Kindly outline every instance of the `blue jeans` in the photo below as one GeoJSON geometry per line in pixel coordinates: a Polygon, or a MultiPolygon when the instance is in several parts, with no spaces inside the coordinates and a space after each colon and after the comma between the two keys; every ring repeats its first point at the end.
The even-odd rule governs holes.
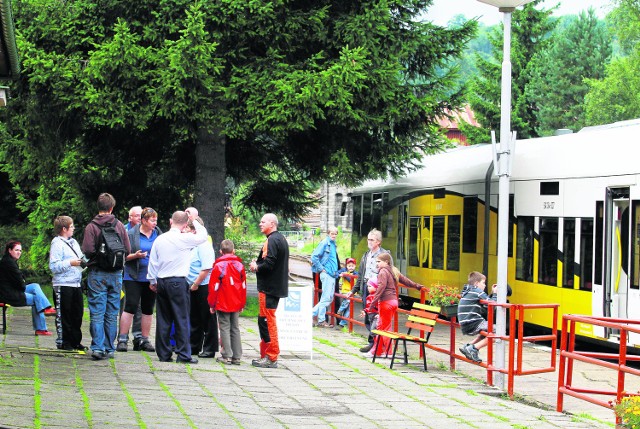
{"type": "Polygon", "coordinates": [[[335,292],[335,279],[325,272],[321,272],[320,275],[320,280],[322,284],[322,293],[319,302],[313,307],[312,311],[312,315],[318,317],[318,323],[321,323],[325,321],[327,308],[331,305],[335,292]]]}
{"type": "Polygon", "coordinates": [[[47,327],[43,310],[52,306],[48,299],[41,289],[39,284],[35,283],[32,283],[25,286],[25,294],[27,305],[32,307],[32,325],[35,330],[47,330],[47,327]]]}
{"type": "MultiPolygon", "coordinates": [[[[342,316],[352,318],[352,314],[349,312],[350,306],[351,301],[348,299],[343,299],[337,313],[338,314],[342,316]]],[[[343,319],[338,323],[342,326],[347,326],[348,322],[343,319]]]]}
{"type": "Polygon", "coordinates": [[[114,344],[117,333],[117,318],[119,310],[121,289],[122,287],[122,274],[120,271],[112,272],[90,269],[88,276],[88,293],[87,297],[90,314],[90,332],[92,337],[91,350],[95,351],[108,353],[115,351],[114,344]]]}

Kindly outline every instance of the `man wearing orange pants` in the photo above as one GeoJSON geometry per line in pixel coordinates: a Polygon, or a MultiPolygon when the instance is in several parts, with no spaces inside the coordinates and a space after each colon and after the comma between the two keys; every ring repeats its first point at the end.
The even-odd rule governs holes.
{"type": "Polygon", "coordinates": [[[268,213],[263,216],[259,224],[261,231],[267,238],[256,260],[250,263],[250,270],[256,273],[259,296],[259,313],[258,322],[261,341],[260,346],[260,358],[252,361],[253,366],[264,368],[277,368],[277,360],[280,353],[276,320],[276,311],[280,298],[287,298],[288,292],[289,251],[287,240],[283,235],[277,231],[278,219],[274,214],[268,213]]]}

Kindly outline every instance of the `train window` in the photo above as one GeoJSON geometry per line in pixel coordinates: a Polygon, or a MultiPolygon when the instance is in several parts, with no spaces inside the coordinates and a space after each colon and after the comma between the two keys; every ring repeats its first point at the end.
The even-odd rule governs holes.
{"type": "Polygon", "coordinates": [[[365,194],[363,197],[362,207],[361,226],[361,232],[363,236],[367,235],[374,225],[372,222],[371,210],[372,204],[372,198],[371,194],[365,194]]]}
{"type": "Polygon", "coordinates": [[[538,283],[548,285],[557,285],[557,272],[558,250],[558,225],[559,223],[557,218],[546,218],[540,217],[540,233],[538,273],[538,283]]]}
{"type": "Polygon", "coordinates": [[[574,288],[575,258],[575,231],[576,223],[575,219],[569,218],[564,218],[563,237],[563,269],[562,286],[566,288],[574,288]]]}
{"type": "Polygon", "coordinates": [[[581,218],[580,255],[580,290],[592,291],[592,280],[593,258],[593,231],[594,221],[590,218],[581,218]]]}
{"type": "Polygon", "coordinates": [[[533,281],[533,268],[534,232],[534,218],[532,217],[520,216],[517,220],[516,262],[516,279],[531,282],[533,281]]]}
{"type": "Polygon", "coordinates": [[[514,195],[510,193],[509,200],[509,222],[508,245],[508,257],[513,257],[513,238],[514,227],[516,222],[514,212],[515,214],[514,205],[514,195]]]}
{"type": "Polygon", "coordinates": [[[459,271],[460,259],[460,215],[448,216],[447,229],[447,259],[446,270],[459,271]]]}
{"type": "Polygon", "coordinates": [[[477,224],[478,220],[478,204],[477,197],[465,197],[464,200],[463,215],[464,219],[463,228],[463,238],[462,251],[466,253],[476,253],[477,249],[477,232],[478,228],[477,224]]]}
{"type": "Polygon", "coordinates": [[[559,182],[541,182],[540,185],[540,195],[559,195],[559,182]]]}
{"type": "Polygon", "coordinates": [[[432,269],[444,269],[445,225],[445,217],[441,216],[435,216],[433,219],[432,250],[432,269]]]}
{"type": "Polygon", "coordinates": [[[352,243],[356,243],[351,248],[355,248],[359,242],[362,235],[361,231],[362,213],[361,207],[362,201],[362,196],[358,195],[356,196],[352,196],[351,200],[352,202],[352,210],[353,214],[352,221],[352,243]]]}
{"type": "Polygon", "coordinates": [[[595,231],[595,239],[594,243],[595,247],[594,252],[594,280],[597,284],[604,285],[603,270],[603,241],[604,235],[603,231],[604,223],[604,201],[596,201],[596,208],[595,231]]]}
{"type": "Polygon", "coordinates": [[[420,228],[421,228],[420,221],[420,217],[411,217],[409,224],[409,239],[408,246],[409,266],[420,267],[418,248],[419,244],[420,228]]]}
{"type": "Polygon", "coordinates": [[[423,268],[430,268],[429,259],[431,243],[432,243],[431,230],[431,217],[427,216],[423,218],[423,226],[421,230],[420,237],[420,249],[421,261],[420,266],[423,268]]]}
{"type": "Polygon", "coordinates": [[[640,276],[639,272],[640,268],[640,211],[640,202],[636,201],[633,201],[632,210],[632,246],[631,250],[632,254],[631,263],[632,264],[631,269],[632,277],[630,287],[633,289],[640,289],[640,276]]]}
{"type": "Polygon", "coordinates": [[[379,193],[374,193],[372,196],[372,217],[371,221],[372,223],[372,227],[384,231],[381,224],[383,211],[383,194],[379,193]]]}
{"type": "MultiPolygon", "coordinates": [[[[344,211],[342,210],[343,200],[343,194],[341,193],[335,193],[334,198],[334,208],[335,212],[334,216],[337,217],[344,216],[344,211]]],[[[345,207],[346,209],[346,204],[345,207]]]]}

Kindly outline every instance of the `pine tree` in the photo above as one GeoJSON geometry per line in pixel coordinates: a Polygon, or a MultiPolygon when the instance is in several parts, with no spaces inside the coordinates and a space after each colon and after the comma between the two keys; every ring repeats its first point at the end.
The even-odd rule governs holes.
{"type": "MultiPolygon", "coordinates": [[[[528,138],[537,136],[535,114],[537,107],[533,101],[527,98],[525,91],[530,79],[529,67],[535,54],[543,51],[549,42],[548,36],[555,24],[549,17],[554,9],[535,9],[543,1],[537,0],[513,12],[511,46],[512,80],[512,100],[511,117],[512,129],[517,132],[518,138],[528,138]]],[[[485,143],[490,141],[490,130],[500,131],[501,67],[503,47],[503,33],[500,26],[490,37],[493,50],[492,58],[487,59],[478,55],[476,63],[480,74],[471,82],[467,98],[482,129],[463,125],[462,129],[472,143],[485,143]]]]}
{"type": "Polygon", "coordinates": [[[584,79],[601,79],[604,75],[605,67],[611,54],[611,40],[604,22],[597,18],[592,8],[587,12],[583,12],[564,29],[552,35],[552,43],[550,47],[536,56],[530,69],[531,79],[526,88],[527,98],[537,105],[536,116],[536,133],[540,135],[551,135],[555,129],[568,128],[577,131],[586,125],[584,98],[589,88],[584,79]]]}

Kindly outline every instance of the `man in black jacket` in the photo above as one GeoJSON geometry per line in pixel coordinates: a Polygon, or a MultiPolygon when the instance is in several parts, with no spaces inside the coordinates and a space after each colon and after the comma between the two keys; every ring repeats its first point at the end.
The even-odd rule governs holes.
{"type": "Polygon", "coordinates": [[[257,260],[250,262],[250,270],[256,273],[257,279],[257,287],[259,294],[259,314],[258,323],[261,340],[260,345],[260,352],[261,358],[252,361],[253,366],[265,368],[277,368],[277,360],[280,353],[276,320],[276,311],[280,298],[286,298],[288,293],[289,251],[288,244],[284,236],[277,231],[278,219],[274,214],[268,213],[263,216],[260,222],[261,232],[266,235],[267,239],[260,251],[257,260]]]}

